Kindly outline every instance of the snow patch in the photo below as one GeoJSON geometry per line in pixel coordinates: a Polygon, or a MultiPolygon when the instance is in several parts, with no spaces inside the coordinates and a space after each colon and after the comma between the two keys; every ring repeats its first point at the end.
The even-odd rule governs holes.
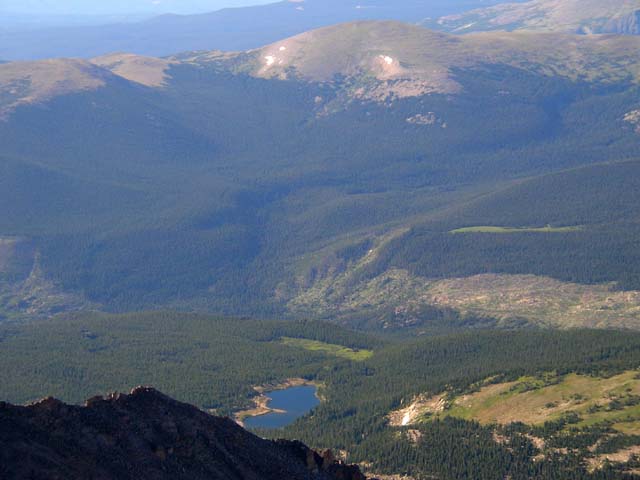
{"type": "Polygon", "coordinates": [[[269,55],[264,57],[266,61],[267,66],[271,66],[275,63],[276,59],[277,58],[271,55],[269,55]]]}
{"type": "Polygon", "coordinates": [[[394,63],[394,59],[392,57],[384,55],[380,55],[380,58],[384,61],[386,65],[391,65],[394,63]]]}

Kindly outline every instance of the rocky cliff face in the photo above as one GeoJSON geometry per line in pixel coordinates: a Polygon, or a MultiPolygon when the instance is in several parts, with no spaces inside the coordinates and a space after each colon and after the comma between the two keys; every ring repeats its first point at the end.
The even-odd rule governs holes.
{"type": "Polygon", "coordinates": [[[211,416],[192,406],[175,401],[151,388],[138,387],[129,394],[115,394],[106,398],[98,397],[88,400],[85,406],[72,406],[50,398],[26,407],[0,403],[0,479],[84,479],[106,480],[110,479],[235,480],[308,480],[366,480],[358,467],[343,464],[335,460],[330,452],[318,453],[298,442],[264,440],[244,430],[230,419],[211,416]]]}

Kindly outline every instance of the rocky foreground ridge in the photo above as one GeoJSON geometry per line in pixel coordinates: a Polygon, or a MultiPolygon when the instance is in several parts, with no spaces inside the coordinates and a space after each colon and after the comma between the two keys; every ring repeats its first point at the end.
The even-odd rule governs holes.
{"type": "Polygon", "coordinates": [[[246,431],[230,419],[212,416],[190,405],[178,402],[151,388],[138,387],[129,394],[114,394],[107,397],[93,397],[83,406],[72,406],[52,398],[27,406],[15,406],[0,401],[0,479],[85,479],[106,480],[110,479],[269,480],[308,480],[366,480],[358,467],[344,464],[335,460],[330,452],[318,453],[299,442],[279,440],[275,441],[264,440],[246,431]]]}

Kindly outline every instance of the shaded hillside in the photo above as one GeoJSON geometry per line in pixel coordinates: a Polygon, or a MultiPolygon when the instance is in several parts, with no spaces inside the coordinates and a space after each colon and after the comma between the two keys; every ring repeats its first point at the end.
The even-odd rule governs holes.
{"type": "Polygon", "coordinates": [[[70,406],[51,398],[23,407],[0,403],[0,472],[3,478],[20,479],[48,478],[83,479],[89,478],[118,479],[154,478],[159,479],[244,480],[318,479],[365,480],[358,468],[336,463],[331,456],[323,457],[297,442],[263,440],[245,431],[230,419],[211,416],[192,406],[175,401],[150,388],[138,387],[129,395],[115,394],[106,398],[96,397],[88,400],[84,407],[70,406]]]}
{"type": "Polygon", "coordinates": [[[509,327],[524,322],[553,327],[613,327],[638,328],[640,324],[640,280],[638,276],[638,191],[639,165],[637,161],[589,166],[515,182],[509,186],[427,215],[427,220],[368,245],[369,253],[350,262],[348,268],[327,270],[312,277],[306,287],[298,290],[288,307],[297,314],[336,316],[352,323],[357,318],[387,326],[427,324],[443,314],[436,309],[452,309],[469,317],[470,324],[483,323],[477,318],[490,317],[509,327]]]}
{"type": "Polygon", "coordinates": [[[389,245],[388,251],[394,259],[389,261],[396,266],[408,266],[413,271],[429,277],[455,277],[486,273],[537,274],[586,284],[613,281],[628,289],[640,290],[637,266],[640,260],[637,256],[640,219],[637,211],[640,164],[635,162],[594,166],[546,176],[520,183],[503,191],[479,199],[455,212],[449,213],[440,220],[415,228],[402,239],[389,245]],[[547,225],[575,227],[573,229],[541,232],[517,229],[525,227],[543,227],[547,225]],[[507,232],[482,230],[482,226],[517,227],[507,232]],[[463,227],[481,227],[474,230],[463,227]]]}

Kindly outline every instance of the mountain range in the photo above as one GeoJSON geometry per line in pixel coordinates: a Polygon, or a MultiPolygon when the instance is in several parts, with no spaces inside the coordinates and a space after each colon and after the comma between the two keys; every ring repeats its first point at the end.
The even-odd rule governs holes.
{"type": "Polygon", "coordinates": [[[123,22],[100,25],[40,28],[0,28],[0,58],[11,60],[25,60],[58,57],[74,57],[89,58],[115,52],[127,52],[141,55],[166,56],[182,51],[211,50],[237,51],[258,48],[269,43],[314,29],[339,23],[363,20],[394,20],[423,25],[433,29],[456,33],[499,30],[549,31],[563,33],[613,33],[638,34],[638,14],[640,7],[638,0],[611,0],[604,2],[593,0],[534,0],[506,3],[495,0],[462,0],[448,1],[404,0],[391,2],[387,0],[370,0],[364,3],[353,0],[315,0],[293,1],[287,0],[271,4],[240,8],[225,9],[210,13],[191,15],[168,14],[137,22],[123,22]]]}
{"type": "Polygon", "coordinates": [[[575,36],[555,33],[499,32],[454,36],[399,22],[356,22],[320,29],[242,53],[190,52],[162,58],[117,54],[86,60],[50,60],[0,65],[0,138],[3,144],[0,201],[6,213],[1,220],[2,313],[5,317],[48,316],[60,311],[98,308],[117,311],[161,307],[220,311],[225,313],[322,317],[380,329],[428,323],[444,311],[508,322],[585,326],[635,325],[639,281],[635,268],[637,218],[627,202],[634,202],[632,180],[637,160],[639,36],[575,36]],[[543,285],[550,298],[524,312],[493,299],[478,305],[471,299],[498,280],[526,301],[543,285]],[[533,205],[513,191],[548,191],[562,179],[564,195],[541,196],[533,205]],[[457,285],[458,297],[438,294],[454,278],[470,279],[457,285]],[[572,309],[583,298],[593,299],[588,310],[572,309]],[[570,259],[563,263],[547,252],[570,259]]]}
{"type": "Polygon", "coordinates": [[[11,60],[25,60],[58,57],[78,57],[87,58],[115,52],[129,52],[143,55],[164,56],[183,51],[202,50],[243,50],[260,47],[271,42],[313,29],[338,23],[361,20],[398,20],[416,23],[423,20],[496,4],[499,0],[370,0],[363,2],[352,0],[285,0],[274,3],[241,8],[230,8],[208,13],[189,15],[166,14],[135,23],[113,23],[100,26],[95,25],[51,28],[0,29],[0,58],[11,60]]]}
{"type": "Polygon", "coordinates": [[[258,3],[269,3],[265,1],[240,0],[235,2],[220,0],[114,0],[106,4],[88,4],[80,0],[67,0],[62,3],[51,0],[6,0],[0,7],[0,14],[17,14],[27,16],[61,16],[71,15],[79,17],[88,16],[99,16],[156,15],[165,13],[184,14],[212,11],[233,3],[238,6],[252,5],[258,3]]]}

